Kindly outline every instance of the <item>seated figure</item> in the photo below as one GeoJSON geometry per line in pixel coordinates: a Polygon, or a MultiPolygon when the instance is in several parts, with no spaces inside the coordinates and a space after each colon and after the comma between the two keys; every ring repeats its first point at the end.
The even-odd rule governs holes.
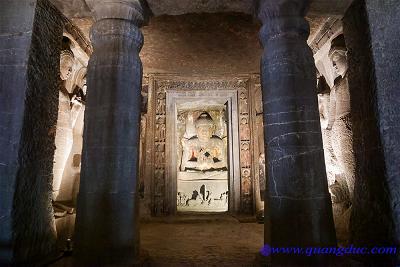
{"type": "Polygon", "coordinates": [[[195,171],[204,171],[227,170],[226,153],[225,144],[223,140],[213,134],[215,129],[215,124],[212,118],[207,112],[203,112],[195,121],[196,135],[188,139],[182,139],[183,154],[182,156],[181,171],[186,171],[190,170],[195,171]]]}

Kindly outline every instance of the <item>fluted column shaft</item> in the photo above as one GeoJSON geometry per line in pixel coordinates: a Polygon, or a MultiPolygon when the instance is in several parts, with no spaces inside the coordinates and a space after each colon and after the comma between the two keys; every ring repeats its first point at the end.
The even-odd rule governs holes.
{"type": "MultiPolygon", "coordinates": [[[[330,197],[328,190],[325,167],[316,89],[316,71],[311,50],[306,43],[309,33],[309,26],[304,17],[308,8],[309,0],[259,0],[258,15],[263,24],[260,35],[264,50],[261,63],[261,70],[263,97],[264,117],[265,149],[267,155],[268,183],[269,191],[266,197],[266,219],[270,221],[271,229],[265,229],[270,232],[270,245],[277,247],[295,246],[302,247],[335,245],[336,241],[335,236],[330,197]]],[[[296,256],[284,255],[281,259],[276,255],[272,255],[272,261],[296,262],[296,256]]]]}
{"type": "Polygon", "coordinates": [[[133,264],[137,260],[139,252],[138,209],[137,187],[138,181],[139,137],[141,94],[142,65],[139,54],[144,39],[138,27],[143,21],[143,11],[138,1],[95,0],[91,2],[96,21],[91,30],[91,36],[94,52],[89,62],[88,71],[88,90],[84,124],[84,138],[81,176],[77,212],[74,255],[78,261],[100,265],[105,264],[133,264]]]}

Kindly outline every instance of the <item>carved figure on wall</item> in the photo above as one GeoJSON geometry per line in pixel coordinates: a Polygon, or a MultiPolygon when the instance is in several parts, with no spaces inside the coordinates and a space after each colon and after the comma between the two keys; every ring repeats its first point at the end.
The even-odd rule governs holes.
{"type": "Polygon", "coordinates": [[[160,92],[157,95],[156,114],[165,114],[166,108],[166,104],[165,97],[164,93],[160,92]]]}
{"type": "Polygon", "coordinates": [[[250,167],[251,163],[250,145],[249,142],[242,142],[241,147],[241,166],[244,167],[250,167]]]}
{"type": "Polygon", "coordinates": [[[156,129],[156,133],[155,139],[158,141],[164,141],[165,139],[166,130],[166,126],[164,122],[164,118],[160,117],[157,120],[156,129]]]}
{"type": "Polygon", "coordinates": [[[249,140],[250,138],[250,130],[248,122],[248,118],[245,116],[244,115],[241,119],[240,124],[240,139],[243,140],[249,140]]]}
{"type": "Polygon", "coordinates": [[[242,184],[243,188],[242,190],[244,194],[250,194],[251,184],[250,173],[250,169],[246,168],[244,169],[242,169],[242,184]]]}
{"type": "Polygon", "coordinates": [[[214,193],[209,190],[206,189],[206,185],[203,184],[200,188],[199,190],[195,189],[188,196],[186,193],[182,192],[178,192],[177,195],[177,205],[180,206],[192,207],[201,206],[220,206],[227,205],[228,203],[228,191],[221,193],[218,198],[214,198],[213,194],[214,193]]]}
{"type": "Polygon", "coordinates": [[[181,171],[196,171],[227,170],[227,162],[224,141],[220,138],[212,134],[215,132],[215,125],[211,117],[207,112],[202,112],[195,122],[195,126],[197,135],[189,139],[182,138],[182,142],[183,152],[182,156],[181,171]]]}
{"type": "Polygon", "coordinates": [[[242,91],[240,94],[239,105],[239,109],[241,114],[246,114],[248,111],[248,105],[247,96],[246,92],[242,91]]]}

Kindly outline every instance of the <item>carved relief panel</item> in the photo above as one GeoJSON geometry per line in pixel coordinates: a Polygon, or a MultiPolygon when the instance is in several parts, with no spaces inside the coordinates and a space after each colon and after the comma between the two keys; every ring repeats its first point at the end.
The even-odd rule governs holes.
{"type": "Polygon", "coordinates": [[[178,118],[177,145],[178,149],[177,166],[177,211],[215,212],[228,211],[228,198],[229,194],[228,183],[227,140],[226,129],[225,107],[222,105],[218,107],[207,107],[193,103],[193,105],[190,110],[178,110],[178,118]]]}

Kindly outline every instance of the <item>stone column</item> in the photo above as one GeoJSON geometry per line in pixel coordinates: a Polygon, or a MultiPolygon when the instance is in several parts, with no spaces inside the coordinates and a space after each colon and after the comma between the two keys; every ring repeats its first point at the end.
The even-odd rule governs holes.
{"type": "Polygon", "coordinates": [[[95,16],[95,23],[91,30],[91,37],[94,49],[88,68],[88,87],[84,126],[84,138],[80,189],[78,197],[74,255],[78,261],[92,264],[129,265],[133,264],[137,258],[139,250],[138,211],[138,198],[137,194],[138,172],[142,69],[139,53],[143,43],[143,36],[139,29],[143,21],[143,10],[138,0],[121,1],[115,0],[93,0],[89,2],[95,16]]]}
{"type": "Polygon", "coordinates": [[[0,199],[0,266],[31,266],[42,265],[53,256],[57,256],[56,245],[56,236],[51,198],[52,171],[53,161],[55,132],[51,130],[57,119],[60,42],[62,37],[62,22],[59,12],[46,0],[6,0],[1,2],[0,15],[0,199]]]}
{"type": "MultiPolygon", "coordinates": [[[[399,25],[400,19],[398,15],[400,11],[399,2],[394,0],[381,1],[375,2],[371,0],[366,0],[365,4],[368,16],[369,28],[374,67],[374,74],[376,81],[376,108],[378,120],[378,124],[385,162],[386,172],[386,181],[394,226],[393,244],[398,247],[400,246],[400,167],[400,107],[399,103],[400,99],[400,93],[399,86],[400,80],[399,69],[400,53],[399,49],[400,41],[398,37],[400,33],[399,25]]],[[[400,252],[398,249],[397,254],[396,265],[400,265],[400,252]]]]}
{"type": "MultiPolygon", "coordinates": [[[[271,246],[278,247],[295,246],[299,247],[318,246],[334,246],[336,242],[330,196],[328,190],[325,167],[316,89],[316,71],[311,50],[306,43],[309,33],[309,26],[304,17],[308,9],[310,0],[259,0],[258,15],[263,24],[260,35],[264,50],[261,63],[261,72],[263,96],[265,142],[268,176],[268,189],[266,200],[267,204],[265,212],[266,220],[270,220],[271,228],[264,231],[270,231],[271,246]]],[[[284,255],[272,255],[272,262],[298,263],[298,256],[284,255]]],[[[310,256],[309,260],[316,259],[310,256]]]]}

